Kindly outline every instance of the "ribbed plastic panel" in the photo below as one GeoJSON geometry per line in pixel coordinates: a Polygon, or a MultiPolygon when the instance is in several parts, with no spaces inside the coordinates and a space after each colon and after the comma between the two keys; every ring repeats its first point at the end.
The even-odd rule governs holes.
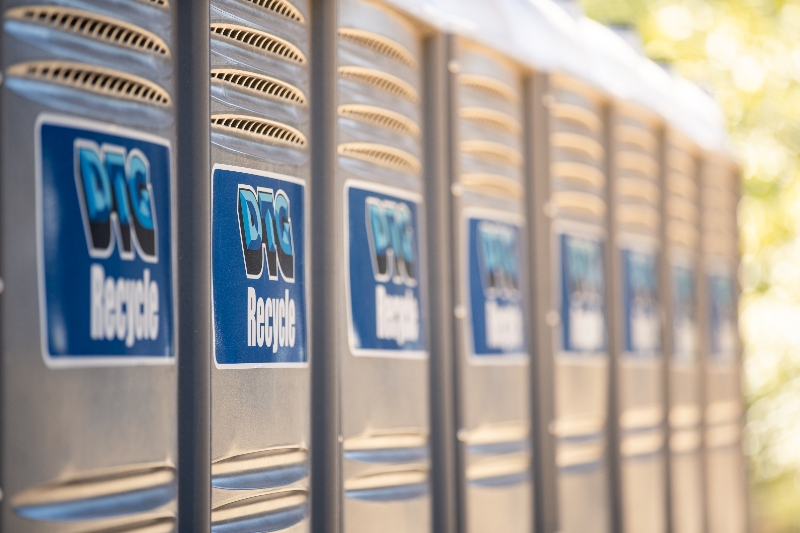
{"type": "Polygon", "coordinates": [[[308,160],[308,134],[309,120],[308,91],[309,78],[307,57],[309,44],[306,0],[257,1],[243,0],[216,0],[211,2],[211,128],[212,142],[231,151],[270,161],[289,174],[307,178],[308,171],[304,170],[308,160]]]}
{"type": "Polygon", "coordinates": [[[521,80],[518,70],[509,60],[489,50],[464,41],[460,54],[460,70],[458,76],[460,183],[464,188],[496,196],[503,196],[518,199],[522,197],[522,147],[520,118],[522,114],[521,80]]]}
{"type": "Polygon", "coordinates": [[[566,78],[554,78],[548,103],[551,115],[550,139],[551,153],[551,174],[554,204],[561,216],[601,222],[606,212],[605,191],[606,178],[603,168],[606,154],[602,144],[603,127],[600,115],[601,110],[598,100],[584,86],[566,78]]]}
{"type": "Polygon", "coordinates": [[[421,152],[420,121],[421,117],[420,42],[417,32],[407,20],[376,4],[359,2],[358,11],[353,7],[346,11],[338,31],[339,37],[340,63],[338,68],[340,96],[337,112],[340,131],[338,151],[342,168],[359,176],[372,179],[376,173],[387,173],[402,180],[401,176],[419,178],[421,174],[421,152]]]}

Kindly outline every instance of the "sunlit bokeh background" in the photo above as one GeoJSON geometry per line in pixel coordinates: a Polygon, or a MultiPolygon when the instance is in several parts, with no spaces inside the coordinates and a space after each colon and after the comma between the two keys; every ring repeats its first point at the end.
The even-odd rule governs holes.
{"type": "Polygon", "coordinates": [[[733,146],[741,161],[743,174],[743,197],[739,210],[742,255],[740,324],[745,350],[745,383],[748,406],[745,450],[750,460],[753,489],[753,511],[758,533],[800,532],[800,0],[581,0],[588,16],[608,24],[631,25],[639,30],[647,56],[670,63],[676,72],[700,84],[716,97],[725,112],[733,146]]]}

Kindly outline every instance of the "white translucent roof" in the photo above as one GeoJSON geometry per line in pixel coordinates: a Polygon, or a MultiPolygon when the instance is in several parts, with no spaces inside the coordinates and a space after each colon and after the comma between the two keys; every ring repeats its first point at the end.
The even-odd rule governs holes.
{"type": "Polygon", "coordinates": [[[687,81],[673,76],[644,56],[613,30],[585,17],[575,18],[551,0],[386,0],[398,9],[422,20],[441,30],[464,37],[494,49],[536,70],[568,74],[587,82],[615,98],[633,102],[656,113],[677,129],[705,148],[725,151],[727,142],[722,114],[716,102],[703,90],[687,81]]]}

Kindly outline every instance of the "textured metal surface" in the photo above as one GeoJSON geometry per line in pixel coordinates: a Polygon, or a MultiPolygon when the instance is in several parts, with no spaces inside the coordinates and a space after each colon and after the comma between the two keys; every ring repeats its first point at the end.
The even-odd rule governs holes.
{"type": "Polygon", "coordinates": [[[739,339],[736,319],[738,299],[737,267],[738,263],[736,208],[738,201],[738,174],[731,162],[716,154],[707,154],[702,164],[700,192],[701,196],[702,260],[701,324],[704,341],[702,345],[705,373],[704,440],[706,457],[707,511],[708,531],[712,533],[748,531],[746,468],[741,439],[744,412],[741,393],[741,343],[739,339]],[[716,308],[731,315],[720,320],[716,319],[714,302],[719,296],[715,287],[718,282],[727,287],[728,310],[716,308]]]}
{"type": "Polygon", "coordinates": [[[665,136],[663,182],[664,252],[661,263],[662,291],[666,311],[664,342],[668,376],[668,445],[670,476],[670,509],[673,531],[699,532],[704,528],[704,504],[702,446],[701,368],[698,320],[699,302],[697,289],[699,256],[699,199],[697,150],[688,139],[671,130],[665,136]],[[692,279],[688,282],[685,278],[687,274],[692,279]]]}
{"type": "MultiPolygon", "coordinates": [[[[552,297],[559,310],[549,314],[546,322],[558,325],[553,341],[555,404],[555,420],[551,430],[557,440],[556,461],[558,469],[559,522],[560,532],[610,531],[608,464],[605,459],[607,442],[606,428],[608,399],[608,355],[606,346],[596,350],[567,352],[565,348],[563,315],[565,303],[559,288],[562,282],[561,241],[565,236],[598,243],[605,247],[606,233],[604,226],[606,209],[604,156],[600,158],[593,157],[590,150],[566,150],[553,146],[550,153],[551,198],[544,208],[553,218],[550,251],[555,283],[551,285],[552,297]]],[[[551,76],[549,91],[544,100],[550,114],[550,138],[559,134],[570,133],[586,138],[581,145],[590,146],[603,143],[602,103],[597,94],[581,82],[562,76],[551,76]]],[[[597,258],[601,276],[605,268],[602,254],[597,258]]],[[[604,316],[600,334],[606,337],[606,320],[604,316]]],[[[602,286],[599,295],[604,298],[602,286]]]]}
{"type": "MultiPolygon", "coordinates": [[[[213,0],[211,4],[211,155],[212,170],[220,164],[304,181],[307,199],[313,188],[310,169],[309,71],[308,64],[310,29],[309,5],[304,1],[262,4],[241,0],[213,0]],[[239,78],[220,75],[235,69],[239,78]],[[265,82],[279,85],[284,89],[271,89],[265,82]]],[[[310,371],[307,363],[288,368],[279,364],[234,366],[217,364],[212,370],[212,531],[257,531],[290,529],[297,533],[309,530],[308,509],[310,422],[310,371]]],[[[305,270],[311,264],[310,245],[296,254],[305,270]]],[[[313,215],[306,209],[304,224],[306,243],[313,215]]],[[[306,307],[313,305],[310,292],[306,290],[306,307]]]]}
{"type": "Polygon", "coordinates": [[[612,282],[614,315],[618,320],[613,323],[618,341],[612,348],[615,352],[616,388],[620,465],[620,499],[624,532],[663,532],[666,527],[665,439],[664,364],[661,342],[663,312],[658,294],[658,260],[662,251],[659,244],[660,206],[658,123],[655,117],[636,107],[618,103],[613,107],[611,124],[613,157],[612,162],[613,226],[615,246],[612,252],[612,282]],[[633,308],[638,297],[629,284],[635,281],[637,274],[647,277],[639,282],[650,283],[656,299],[650,315],[636,319],[633,308]],[[652,260],[651,269],[644,273],[634,270],[633,255],[622,254],[634,254],[652,260]],[[648,331],[638,333],[643,343],[637,343],[637,323],[643,324],[648,331]]]}
{"type": "MultiPolygon", "coordinates": [[[[331,267],[341,291],[337,300],[340,336],[337,344],[341,384],[342,488],[344,492],[342,526],[345,532],[429,530],[431,521],[428,437],[428,355],[410,357],[401,353],[371,355],[354,349],[351,338],[354,325],[348,323],[350,313],[355,313],[348,291],[349,274],[342,259],[349,255],[346,218],[348,197],[344,194],[348,180],[356,180],[369,188],[380,187],[390,195],[420,194],[423,189],[422,159],[423,141],[416,132],[422,123],[422,71],[423,35],[415,23],[384,5],[356,0],[340,2],[338,30],[338,169],[335,175],[335,193],[339,206],[333,222],[336,226],[336,258],[331,267]],[[367,115],[346,113],[346,106],[373,106],[401,116],[400,120],[411,128],[398,129],[388,122],[371,120],[367,115]],[[368,448],[371,453],[355,453],[355,442],[361,449],[368,448]]],[[[423,199],[418,216],[418,232],[415,236],[420,256],[419,284],[422,301],[421,323],[427,337],[427,261],[423,199]]]]}
{"type": "MultiPolygon", "coordinates": [[[[162,523],[173,523],[176,510],[175,470],[177,458],[177,363],[172,359],[167,365],[47,367],[40,340],[42,316],[37,238],[35,122],[43,112],[155,135],[167,140],[175,154],[174,73],[172,61],[162,54],[134,48],[90,34],[77,35],[58,27],[39,32],[33,23],[11,18],[4,21],[2,66],[9,74],[17,64],[37,61],[74,62],[90,69],[114,70],[123,77],[143,79],[165,99],[161,103],[129,99],[128,94],[110,93],[99,95],[82,87],[67,87],[49,80],[28,80],[23,75],[4,78],[2,151],[16,156],[2,161],[2,243],[15,248],[2,250],[5,289],[1,302],[4,319],[2,326],[2,432],[4,436],[1,481],[4,493],[1,530],[22,532],[63,531],[77,527],[100,529],[122,522],[146,521],[155,512],[163,517],[162,523]],[[64,489],[75,482],[85,490],[64,489]]],[[[173,51],[174,12],[168,7],[102,2],[73,2],[87,14],[121,22],[158,41],[167,53],[173,51]]],[[[24,8],[29,2],[3,2],[6,9],[24,8]]]]}
{"type": "MultiPolygon", "coordinates": [[[[520,262],[525,257],[524,242],[522,135],[519,129],[507,129],[506,124],[513,123],[522,114],[522,74],[517,66],[486,48],[461,40],[453,60],[457,66],[457,88],[452,98],[453,114],[459,117],[455,148],[459,154],[458,173],[453,189],[454,220],[453,235],[456,290],[452,301],[456,319],[455,357],[457,386],[456,405],[463,486],[460,501],[465,517],[461,530],[466,532],[529,531],[532,525],[529,397],[529,338],[522,351],[498,355],[477,355],[473,340],[472,299],[479,297],[470,290],[470,252],[468,224],[472,217],[504,223],[519,224],[520,262]],[[476,111],[502,118],[489,124],[475,119],[476,111]]],[[[526,295],[528,271],[522,263],[519,275],[521,293],[526,295]]],[[[527,304],[523,296],[521,303],[523,310],[527,304]]]]}

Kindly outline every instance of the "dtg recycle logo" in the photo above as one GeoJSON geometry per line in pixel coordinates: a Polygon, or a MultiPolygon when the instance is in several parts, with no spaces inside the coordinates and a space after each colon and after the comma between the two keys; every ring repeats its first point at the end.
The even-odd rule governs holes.
{"type": "Polygon", "coordinates": [[[304,250],[304,183],[294,178],[236,167],[217,165],[213,173],[213,202],[212,247],[215,338],[215,361],[219,368],[303,364],[307,362],[306,341],[304,250]]]}
{"type": "Polygon", "coordinates": [[[356,355],[388,355],[405,357],[424,355],[425,348],[422,328],[419,275],[418,230],[418,197],[405,191],[359,182],[348,182],[345,188],[347,221],[347,269],[349,285],[350,333],[351,348],[356,355]]]}
{"type": "Polygon", "coordinates": [[[96,124],[55,117],[45,117],[39,121],[37,137],[39,193],[40,238],[43,251],[43,279],[46,314],[43,348],[48,364],[115,364],[172,357],[172,287],[170,223],[170,150],[167,141],[133,131],[112,130],[96,124]]]}
{"type": "Polygon", "coordinates": [[[520,283],[521,277],[520,267],[521,263],[519,243],[520,231],[516,222],[505,221],[499,214],[489,213],[468,220],[469,281],[474,355],[478,356],[507,355],[521,355],[525,354],[524,321],[520,283]]]}

